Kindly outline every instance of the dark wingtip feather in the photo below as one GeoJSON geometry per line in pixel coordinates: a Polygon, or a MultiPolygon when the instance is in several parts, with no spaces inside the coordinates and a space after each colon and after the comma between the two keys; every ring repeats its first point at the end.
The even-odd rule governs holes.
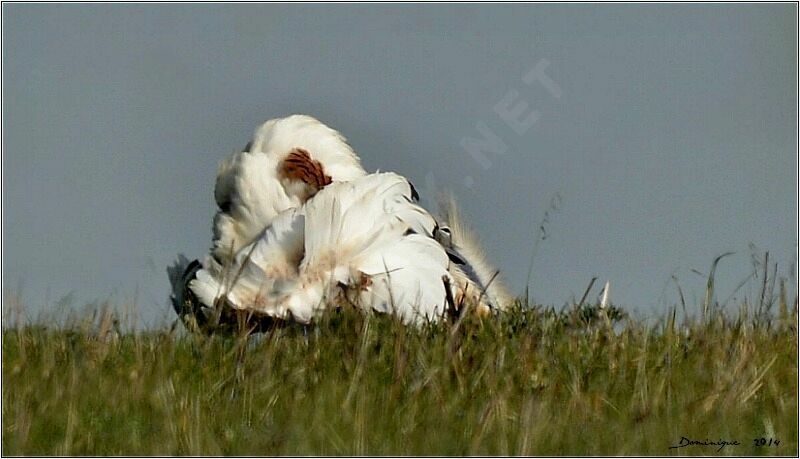
{"type": "Polygon", "coordinates": [[[420,196],[413,184],[409,180],[409,184],[411,191],[411,197],[414,202],[419,202],[420,196]]]}

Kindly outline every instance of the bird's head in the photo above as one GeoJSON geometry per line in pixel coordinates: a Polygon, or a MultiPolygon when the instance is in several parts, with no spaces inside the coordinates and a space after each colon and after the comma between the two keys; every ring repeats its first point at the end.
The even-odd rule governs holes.
{"type": "Polygon", "coordinates": [[[366,174],[360,162],[359,158],[341,134],[313,117],[305,115],[292,115],[287,117],[274,119],[267,121],[256,130],[253,140],[249,145],[249,152],[261,152],[273,156],[277,164],[281,164],[284,160],[300,151],[308,155],[311,161],[321,165],[321,173],[335,182],[352,180],[366,174]]]}

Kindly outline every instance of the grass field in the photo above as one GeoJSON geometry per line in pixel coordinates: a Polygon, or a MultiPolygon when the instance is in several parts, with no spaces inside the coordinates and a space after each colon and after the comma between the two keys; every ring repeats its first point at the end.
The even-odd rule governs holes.
{"type": "Polygon", "coordinates": [[[2,454],[7,455],[154,455],[236,454],[241,455],[423,455],[559,455],[563,454],[798,455],[797,306],[782,302],[779,313],[757,319],[743,307],[735,318],[711,311],[693,320],[672,313],[654,325],[589,305],[563,312],[540,308],[518,308],[496,319],[482,319],[466,314],[463,320],[419,329],[405,327],[389,317],[367,316],[348,310],[330,312],[314,326],[283,326],[258,335],[203,336],[186,333],[181,326],[159,331],[123,332],[107,310],[76,324],[54,328],[30,325],[7,328],[2,335],[2,454]],[[670,449],[687,441],[739,442],[725,447],[694,445],[670,449]]]}

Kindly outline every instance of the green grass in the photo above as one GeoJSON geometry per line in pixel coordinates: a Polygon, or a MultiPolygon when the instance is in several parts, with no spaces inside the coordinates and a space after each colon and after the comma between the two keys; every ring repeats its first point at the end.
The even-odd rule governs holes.
{"type": "Polygon", "coordinates": [[[6,329],[2,336],[2,453],[6,455],[209,455],[362,455],[517,455],[745,454],[798,455],[797,309],[787,312],[784,303],[780,314],[757,320],[745,312],[733,317],[710,311],[704,319],[685,320],[672,314],[655,324],[629,318],[608,317],[588,306],[564,315],[543,308],[517,309],[494,320],[466,316],[462,322],[420,328],[406,328],[389,317],[367,316],[347,310],[329,313],[314,326],[275,328],[257,337],[190,335],[181,329],[120,333],[108,312],[81,324],[51,328],[29,325],[6,329]],[[667,448],[682,438],[739,441],[740,446],[667,448]],[[779,446],[755,447],[754,438],[779,439],[779,446]]]}

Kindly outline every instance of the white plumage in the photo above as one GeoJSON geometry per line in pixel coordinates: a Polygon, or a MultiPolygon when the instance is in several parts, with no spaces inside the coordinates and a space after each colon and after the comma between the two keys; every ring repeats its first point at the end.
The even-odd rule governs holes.
{"type": "Polygon", "coordinates": [[[290,319],[306,323],[324,308],[333,305],[348,305],[397,315],[407,323],[442,318],[449,301],[475,303],[481,311],[504,308],[511,300],[474,239],[461,221],[451,200],[440,223],[416,202],[416,192],[406,179],[394,173],[367,174],[342,135],[311,117],[298,115],[266,122],[258,130],[245,151],[232,154],[221,162],[214,192],[219,209],[214,218],[213,248],[201,265],[182,258],[168,270],[173,287],[172,301],[178,313],[204,314],[221,305],[279,319],[290,319]]]}
{"type": "Polygon", "coordinates": [[[304,233],[304,217],[301,210],[292,208],[285,211],[275,217],[270,225],[252,242],[243,248],[227,263],[223,265],[211,256],[205,258],[203,268],[196,273],[196,279],[189,281],[189,287],[203,305],[210,306],[216,305],[219,299],[224,299],[233,309],[248,309],[274,317],[285,318],[287,312],[281,308],[280,299],[297,284],[299,263],[303,255],[304,233]]]}
{"type": "Polygon", "coordinates": [[[449,259],[443,248],[431,237],[436,222],[425,210],[411,202],[411,186],[404,178],[392,173],[368,175],[350,182],[330,184],[300,209],[290,209],[277,216],[259,238],[236,254],[231,266],[223,267],[212,258],[206,260],[206,266],[189,285],[191,289],[204,304],[213,304],[221,297],[234,309],[248,309],[274,317],[307,322],[329,303],[337,302],[382,312],[394,312],[407,322],[438,318],[444,312],[446,298],[444,278],[449,281],[449,259]]]}
{"type": "Polygon", "coordinates": [[[219,210],[214,218],[213,256],[221,263],[225,263],[244,246],[250,243],[280,213],[291,208],[298,208],[317,191],[308,183],[280,174],[288,156],[297,150],[309,153],[311,160],[324,164],[324,172],[333,181],[348,181],[366,174],[357,156],[341,134],[311,117],[303,115],[294,115],[286,118],[267,121],[257,129],[252,140],[244,151],[231,154],[220,163],[215,186],[215,197],[219,210]]]}
{"type": "Polygon", "coordinates": [[[362,308],[395,313],[408,322],[438,318],[444,311],[446,298],[443,279],[449,279],[447,255],[431,236],[436,222],[426,211],[412,202],[412,188],[404,178],[391,173],[369,175],[349,183],[333,184],[323,190],[305,205],[306,225],[305,243],[306,253],[300,267],[302,283],[287,299],[290,310],[301,320],[308,320],[315,311],[307,306],[325,305],[326,301],[340,299],[362,308]]]}

